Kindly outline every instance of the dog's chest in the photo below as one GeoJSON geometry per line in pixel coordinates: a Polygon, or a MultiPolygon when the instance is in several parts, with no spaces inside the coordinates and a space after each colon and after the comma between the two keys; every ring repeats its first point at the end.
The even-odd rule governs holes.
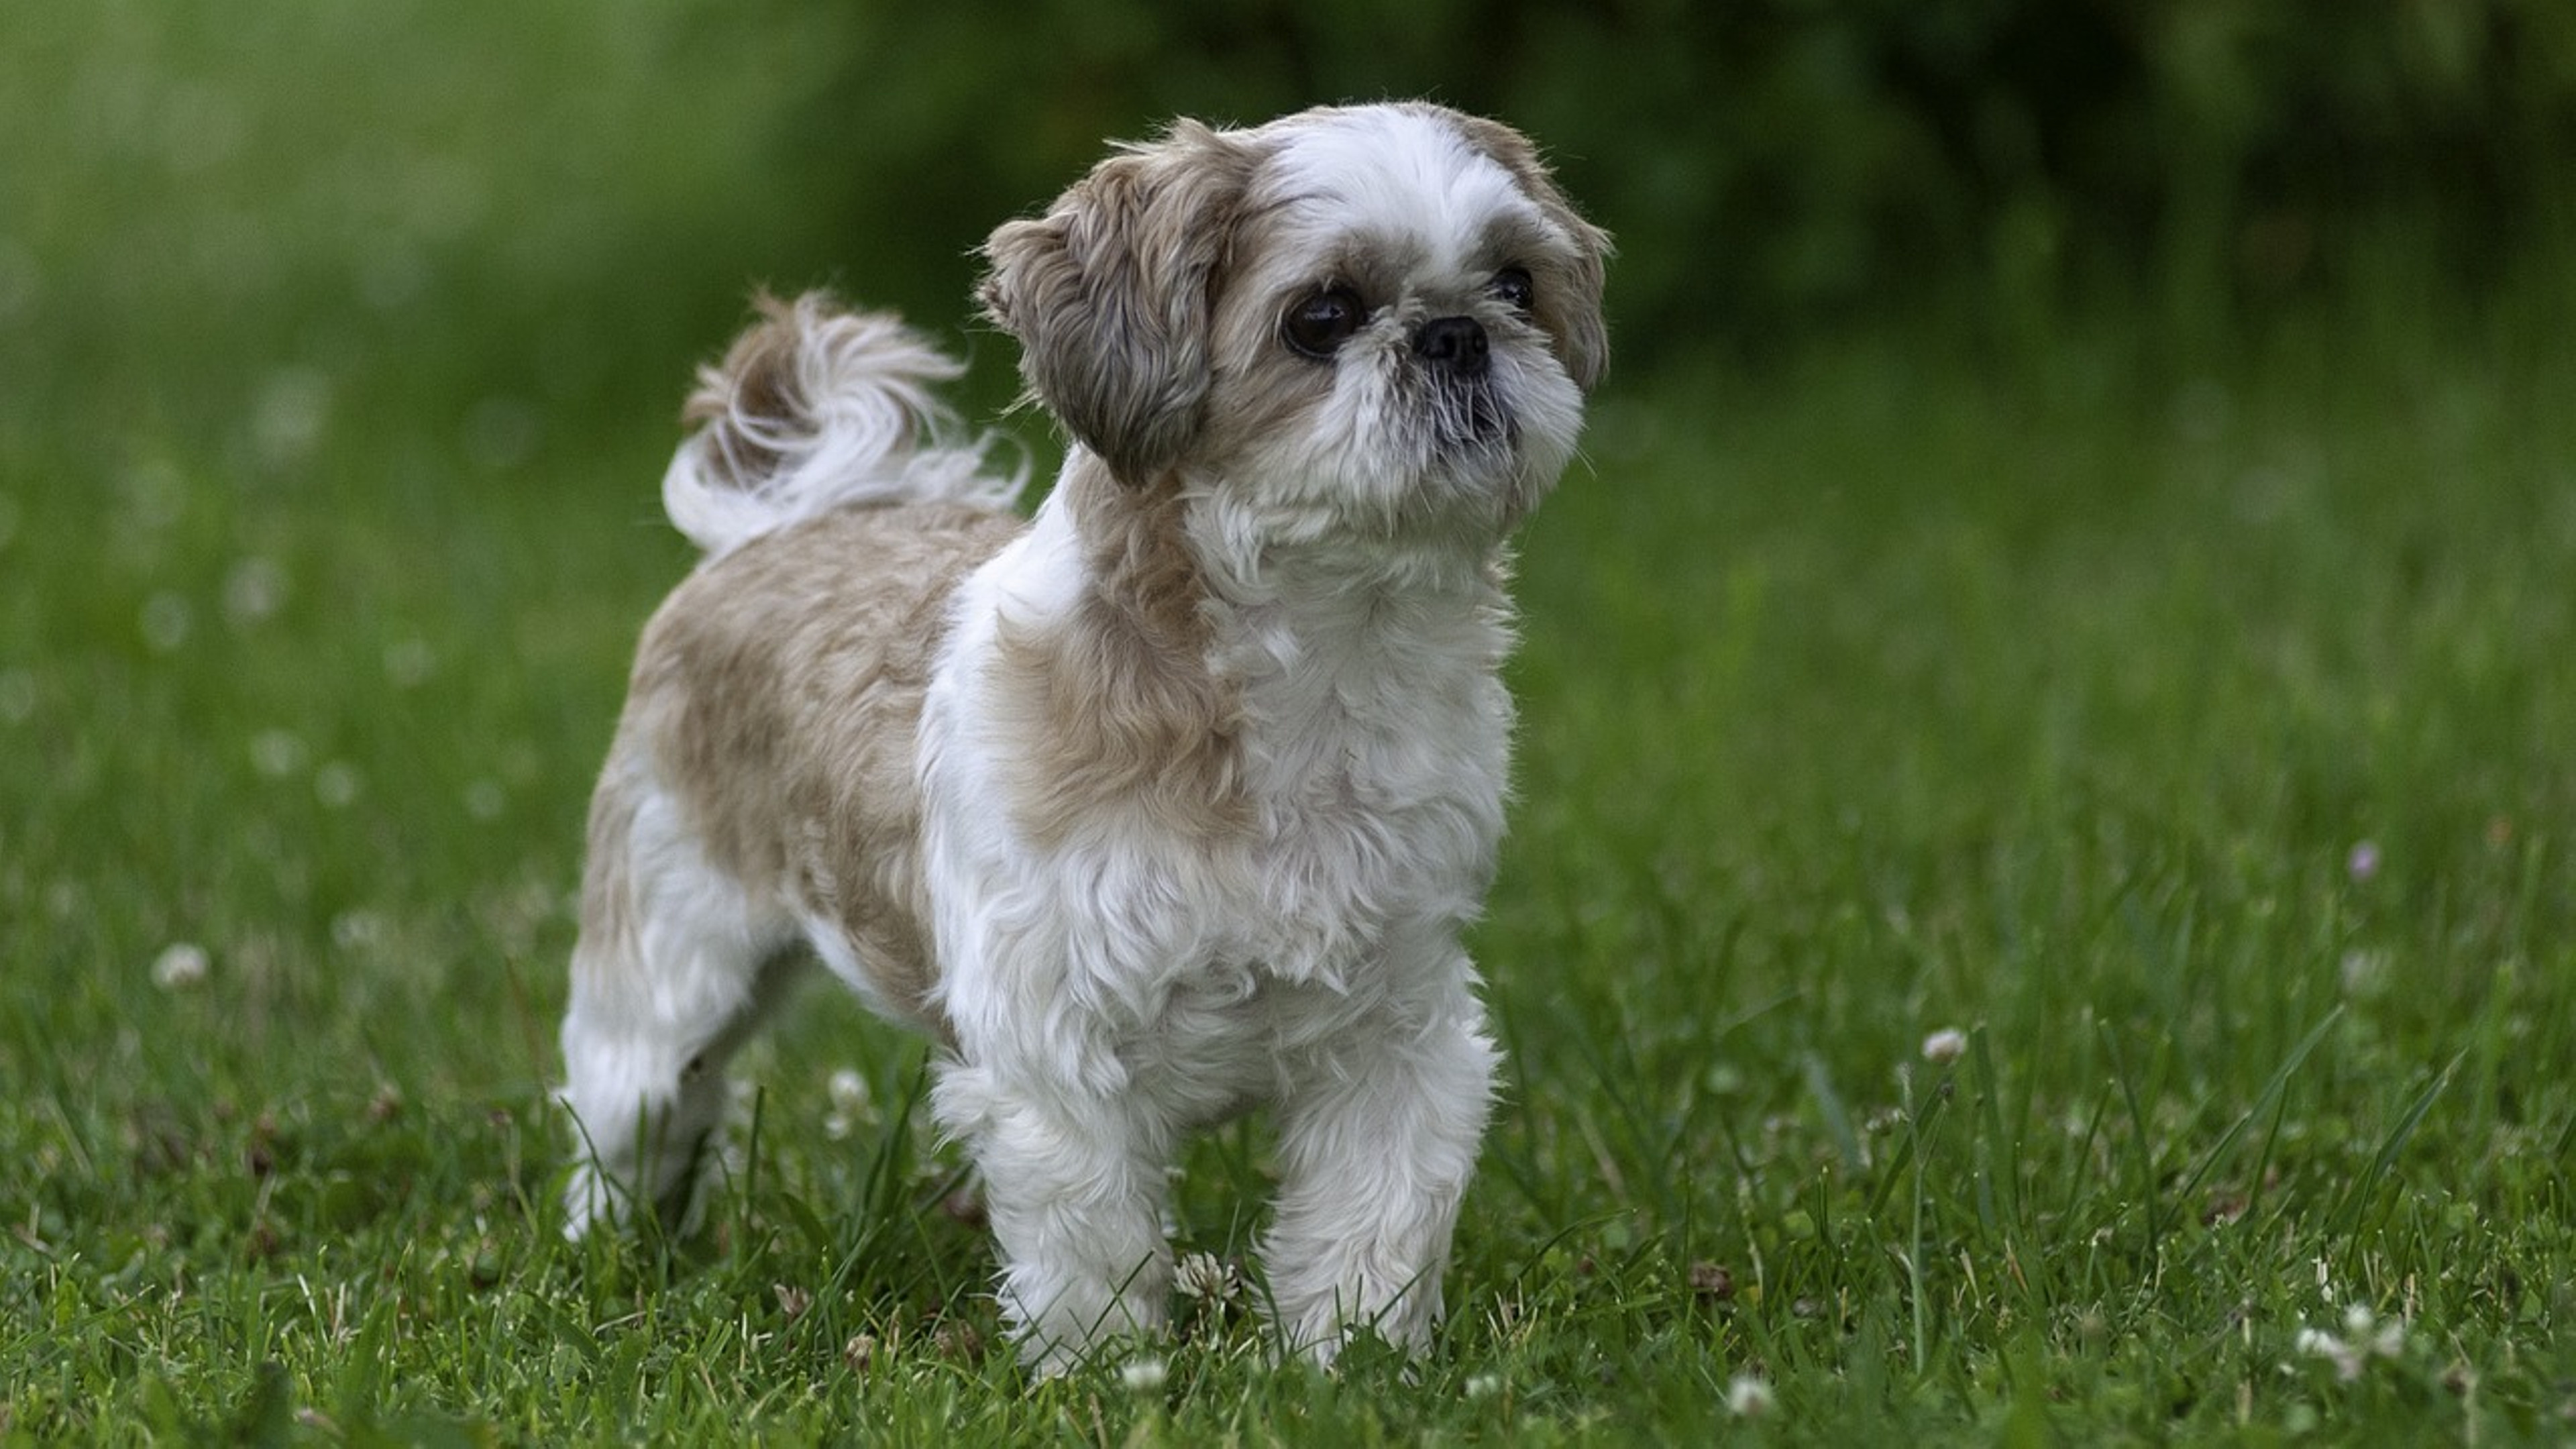
{"type": "Polygon", "coordinates": [[[1409,920],[1457,921],[1473,913],[1488,878],[1500,829],[1511,723],[1510,703],[1495,669],[1503,646],[1500,627],[1481,611],[1429,616],[1366,609],[1299,630],[1248,628],[1237,654],[1244,717],[1243,772],[1255,808],[1236,878],[1249,897],[1230,904],[1242,951],[1286,980],[1336,977],[1389,926],[1409,920]]]}
{"type": "Polygon", "coordinates": [[[1443,941],[1479,907],[1498,837],[1509,724],[1508,702],[1490,671],[1461,670],[1456,677],[1342,678],[1335,689],[1304,699],[1295,728],[1272,735],[1285,716],[1264,716],[1254,693],[1245,765],[1258,825],[1232,852],[1192,860],[1186,871],[1199,887],[1182,893],[1205,911],[1185,934],[1199,949],[1174,955],[1142,1000],[1126,1055],[1140,1087],[1185,1119],[1207,1121],[1290,1091],[1309,1054],[1348,1041],[1426,989],[1416,974],[1445,968],[1447,957],[1421,949],[1425,941],[1443,941]]]}

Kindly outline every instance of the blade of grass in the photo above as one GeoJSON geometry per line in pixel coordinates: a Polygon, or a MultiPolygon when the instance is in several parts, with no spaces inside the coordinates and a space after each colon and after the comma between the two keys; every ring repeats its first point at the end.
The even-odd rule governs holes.
{"type": "Polygon", "coordinates": [[[1856,1176],[1862,1171],[1864,1165],[1858,1139],[1848,1110],[1832,1082],[1829,1070],[1819,1054],[1811,1051],[1804,1055],[1803,1070],[1809,1087],[1816,1100],[1821,1117],[1847,1171],[1856,1176]]]}
{"type": "Polygon", "coordinates": [[[2369,1167],[2349,1184],[2327,1219],[2325,1233],[2328,1238],[2342,1238],[2352,1233],[2370,1198],[2388,1177],[2395,1161],[2469,1053],[2465,1048],[2448,1062],[2416,1097],[2383,1140],[2369,1167]]]}
{"type": "Polygon", "coordinates": [[[2101,1023],[2099,1030],[2114,1071],[2114,1078],[2132,1122],[2138,1153],[2138,1193],[2145,1217],[2147,1261],[2160,1261],[2162,1214],[2156,1185],[2155,1150],[2148,1119],[2134,1074],[2129,1070],[2115,1034],[2108,1023],[2101,1023]]]}
{"type": "Polygon", "coordinates": [[[2279,1100],[2291,1077],[2296,1073],[2343,1015],[2344,1007],[2338,1004],[2317,1023],[2285,1058],[2243,1113],[2241,1113],[2175,1190],[2170,1206],[2178,1212],[2266,1105],[2279,1100]]]}

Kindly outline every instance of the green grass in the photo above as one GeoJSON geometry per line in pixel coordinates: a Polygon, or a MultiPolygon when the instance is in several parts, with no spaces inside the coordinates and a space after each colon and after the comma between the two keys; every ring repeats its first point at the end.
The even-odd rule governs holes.
{"type": "MultiPolygon", "coordinates": [[[[922,1050],[826,992],[750,1059],[741,1162],[699,1243],[564,1246],[556,1228],[565,1135],[546,1107],[583,807],[640,620],[687,563],[653,499],[677,388],[764,266],[725,249],[793,234],[774,214],[725,230],[756,125],[676,144],[628,136],[654,66],[628,55],[536,151],[484,110],[447,138],[443,91],[367,85],[423,65],[524,99],[585,43],[571,20],[533,37],[429,28],[399,66],[331,7],[276,5],[306,50],[287,66],[252,27],[160,25],[146,9],[12,13],[0,52],[0,790],[0,1440],[1175,1442],[1751,1442],[2563,1441],[2576,1391],[2576,353],[2536,296],[2344,307],[2225,352],[2122,326],[2043,328],[2000,351],[1972,324],[1890,326],[1758,374],[1722,367],[1613,378],[1579,467],[1525,540],[1521,802],[1480,951],[1510,1058],[1508,1093],[1465,1214],[1442,1342],[1412,1371],[1362,1350],[1334,1377],[1269,1367],[1240,1300],[1126,1362],[1033,1386],[997,1350],[984,1235],[944,1205],[954,1163],[911,1115],[922,1050]],[[444,231],[403,209],[454,192],[440,146],[464,146],[494,195],[562,202],[539,246],[487,209],[444,231]],[[2368,1342],[2393,1320],[2404,1332],[2345,1379],[2312,1335],[2368,1342]],[[206,953],[202,981],[160,985],[154,966],[182,942],[206,953]],[[641,230],[680,248],[630,260],[604,237],[641,230]]],[[[1268,1178],[1257,1124],[1202,1144],[1176,1202],[1184,1247],[1235,1257],[1255,1238],[1268,1178]]],[[[774,58],[744,51],[669,103],[720,119],[774,58]]]]}

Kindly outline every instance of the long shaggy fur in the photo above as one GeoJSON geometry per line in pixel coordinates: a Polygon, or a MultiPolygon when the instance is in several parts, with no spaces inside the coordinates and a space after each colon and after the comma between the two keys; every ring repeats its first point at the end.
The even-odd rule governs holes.
{"type": "Polygon", "coordinates": [[[822,294],[808,294],[789,304],[764,296],[757,301],[763,321],[740,337],[721,363],[702,368],[682,415],[697,431],[677,452],[662,482],[665,506],[673,524],[711,557],[728,553],[750,539],[845,507],[908,502],[948,502],[983,508],[1009,508],[1023,487],[1024,473],[997,474],[987,464],[995,441],[987,437],[952,443],[958,424],[930,389],[960,375],[964,368],[889,314],[842,311],[822,294]]]}
{"type": "Polygon", "coordinates": [[[1274,1113],[1282,1183],[1260,1250],[1279,1345],[1324,1360],[1363,1328],[1419,1350],[1440,1316],[1447,1249],[1487,1116],[1497,1059],[1461,934],[1480,909],[1502,833],[1513,709],[1499,672],[1512,641],[1508,538],[1573,456],[1585,394],[1607,364],[1599,297],[1607,238],[1578,218],[1517,133],[1432,106],[1318,109],[1242,132],[1189,125],[1114,154],[1043,213],[993,233],[981,300],[1021,345],[1026,383],[1074,441],[1054,490],[1025,522],[1005,506],[1017,489],[928,394],[955,366],[895,323],[811,297],[777,305],[699,383],[665,495],[707,557],[648,623],[594,807],[563,1052],[583,1153],[566,1196],[568,1232],[648,1213],[686,1223],[726,1100],[725,1063],[809,959],[938,1043],[930,1108],[982,1172],[1001,1261],[998,1296],[1031,1364],[1056,1372],[1113,1333],[1156,1331],[1168,1318],[1167,1170],[1186,1134],[1256,1106],[1274,1113]],[[1357,302],[1330,346],[1290,345],[1282,317],[1326,292],[1357,302]]]}

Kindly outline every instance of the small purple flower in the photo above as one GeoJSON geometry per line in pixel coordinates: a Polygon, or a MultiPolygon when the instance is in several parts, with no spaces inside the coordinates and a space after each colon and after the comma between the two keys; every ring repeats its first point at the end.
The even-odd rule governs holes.
{"type": "Polygon", "coordinates": [[[2355,884],[2366,884],[2375,877],[2381,866],[2381,850],[2375,841],[2365,839],[2352,846],[2346,862],[2348,875],[2355,884]]]}

